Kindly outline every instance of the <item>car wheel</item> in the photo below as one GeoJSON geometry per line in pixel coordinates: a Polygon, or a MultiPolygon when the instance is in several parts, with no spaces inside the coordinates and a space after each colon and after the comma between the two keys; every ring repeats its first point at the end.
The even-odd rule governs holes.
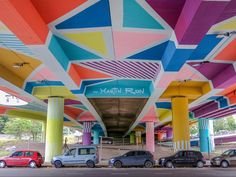
{"type": "Polygon", "coordinates": [[[6,165],[5,161],[0,161],[0,168],[5,168],[6,166],[6,165]]]}
{"type": "Polygon", "coordinates": [[[199,168],[203,168],[204,164],[202,161],[198,161],[197,164],[198,169],[199,168]]]}
{"type": "Polygon", "coordinates": [[[114,163],[114,167],[119,168],[123,167],[122,166],[122,165],[121,161],[115,161],[114,163]]]}
{"type": "Polygon", "coordinates": [[[229,164],[227,161],[222,161],[221,163],[221,167],[224,168],[228,168],[229,164]]]}
{"type": "Polygon", "coordinates": [[[148,161],[145,162],[144,165],[145,168],[152,168],[153,167],[153,163],[152,162],[148,160],[148,161]]]}
{"type": "Polygon", "coordinates": [[[171,161],[167,161],[165,166],[168,168],[173,168],[173,163],[171,161]]]}
{"type": "Polygon", "coordinates": [[[95,166],[94,162],[90,160],[86,162],[87,167],[90,168],[94,168],[95,166]]]}
{"type": "Polygon", "coordinates": [[[31,161],[29,164],[29,167],[32,168],[37,168],[37,165],[35,161],[31,161]]]}
{"type": "Polygon", "coordinates": [[[62,166],[62,165],[61,161],[57,160],[54,162],[54,166],[57,168],[61,168],[62,166]]]}

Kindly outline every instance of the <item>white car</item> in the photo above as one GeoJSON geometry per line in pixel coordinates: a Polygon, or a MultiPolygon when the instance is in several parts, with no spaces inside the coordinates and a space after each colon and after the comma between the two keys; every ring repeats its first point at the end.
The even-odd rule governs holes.
{"type": "Polygon", "coordinates": [[[94,168],[97,163],[99,162],[98,151],[97,147],[93,146],[80,146],[69,149],[65,154],[64,154],[60,156],[54,156],[51,163],[57,168],[60,168],[64,166],[74,166],[85,165],[90,168],[94,168]]]}

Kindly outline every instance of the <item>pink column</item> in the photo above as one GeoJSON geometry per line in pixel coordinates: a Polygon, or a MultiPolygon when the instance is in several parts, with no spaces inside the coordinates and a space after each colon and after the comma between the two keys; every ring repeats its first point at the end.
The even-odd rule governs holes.
{"type": "Polygon", "coordinates": [[[91,134],[92,122],[84,122],[83,125],[83,134],[82,141],[83,145],[91,145],[91,134]]]}
{"type": "Polygon", "coordinates": [[[155,145],[154,130],[154,122],[146,122],[146,150],[151,151],[149,152],[154,153],[155,151],[155,145]]]}

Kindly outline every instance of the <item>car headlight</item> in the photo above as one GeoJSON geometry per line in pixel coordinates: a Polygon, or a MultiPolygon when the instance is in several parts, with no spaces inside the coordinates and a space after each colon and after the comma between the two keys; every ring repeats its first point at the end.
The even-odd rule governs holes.
{"type": "Polygon", "coordinates": [[[160,161],[165,161],[165,158],[161,158],[160,161]]]}
{"type": "Polygon", "coordinates": [[[114,159],[110,159],[110,162],[113,163],[114,161],[114,159]]]}

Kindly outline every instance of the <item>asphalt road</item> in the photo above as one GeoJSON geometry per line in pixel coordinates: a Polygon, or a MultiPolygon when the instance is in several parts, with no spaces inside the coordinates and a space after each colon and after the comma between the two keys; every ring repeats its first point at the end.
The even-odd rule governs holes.
{"type": "Polygon", "coordinates": [[[26,168],[6,168],[4,169],[0,169],[0,177],[236,177],[236,168],[230,168],[226,169],[218,168],[205,168],[201,169],[191,168],[164,169],[160,168],[149,169],[137,168],[118,169],[110,168],[97,168],[93,169],[83,168],[64,168],[60,169],[50,168],[30,169],[26,168]]]}

